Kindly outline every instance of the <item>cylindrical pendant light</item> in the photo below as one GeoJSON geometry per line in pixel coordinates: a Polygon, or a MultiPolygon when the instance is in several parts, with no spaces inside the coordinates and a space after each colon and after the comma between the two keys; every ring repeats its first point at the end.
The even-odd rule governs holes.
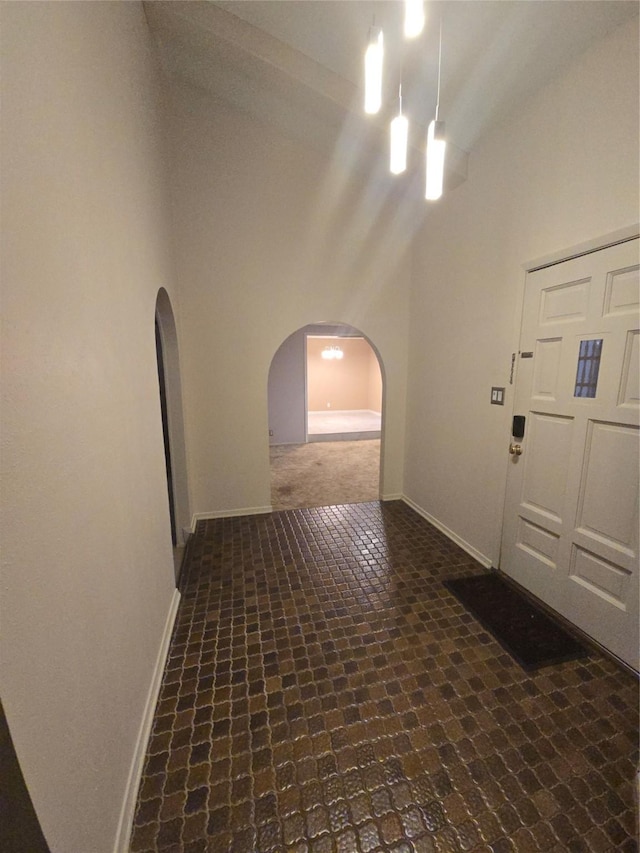
{"type": "Polygon", "coordinates": [[[392,174],[401,174],[406,170],[407,162],[408,126],[408,119],[402,113],[402,89],[400,85],[399,90],[399,110],[398,114],[392,121],[390,125],[390,170],[392,174]]]}
{"type": "Polygon", "coordinates": [[[423,30],[425,22],[425,17],[424,4],[423,0],[405,0],[404,33],[406,38],[414,38],[421,34],[423,30]]]}
{"type": "Polygon", "coordinates": [[[430,200],[436,200],[441,197],[443,189],[444,166],[446,143],[444,134],[445,128],[445,122],[434,120],[430,124],[428,129],[426,159],[426,186],[425,199],[430,200]]]}
{"type": "Polygon", "coordinates": [[[440,21],[437,96],[435,119],[429,124],[427,139],[426,164],[426,182],[425,199],[430,200],[436,200],[441,197],[443,189],[444,167],[446,143],[445,134],[445,123],[438,120],[439,110],[441,69],[442,41],[442,21],[440,21]]]}
{"type": "Polygon", "coordinates": [[[365,55],[365,92],[364,109],[367,114],[375,114],[379,112],[382,100],[382,89],[383,45],[383,34],[380,28],[372,26],[369,33],[369,40],[365,55]]]}

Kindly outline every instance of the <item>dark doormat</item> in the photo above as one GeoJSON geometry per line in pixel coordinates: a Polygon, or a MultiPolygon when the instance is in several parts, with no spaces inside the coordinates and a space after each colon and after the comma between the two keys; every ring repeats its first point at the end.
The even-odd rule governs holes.
{"type": "Polygon", "coordinates": [[[546,666],[588,656],[589,652],[555,620],[502,578],[498,571],[492,571],[485,574],[444,581],[444,584],[496,639],[511,656],[528,672],[546,666]]]}

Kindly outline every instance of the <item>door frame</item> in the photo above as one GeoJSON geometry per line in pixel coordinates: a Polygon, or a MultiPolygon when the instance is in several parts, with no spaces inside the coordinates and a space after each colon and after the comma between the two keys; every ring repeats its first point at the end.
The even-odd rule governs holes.
{"type": "MultiPolygon", "coordinates": [[[[519,290],[512,337],[513,371],[510,384],[511,396],[507,426],[510,433],[513,415],[516,414],[516,400],[515,389],[518,377],[519,353],[527,279],[530,273],[606,249],[612,246],[640,238],[640,222],[592,239],[563,250],[557,251],[522,264],[523,274],[519,290]]],[[[507,484],[509,468],[509,458],[507,453],[508,435],[500,438],[504,445],[505,454],[504,475],[502,482],[502,511],[500,515],[498,557],[497,570],[502,571],[503,548],[505,524],[507,516],[507,484]]],[[[587,642],[599,648],[602,653],[615,660],[630,672],[637,674],[630,666],[576,626],[570,623],[573,629],[584,637],[587,642]]],[[[562,621],[567,621],[564,617],[552,611],[562,621]]],[[[542,607],[550,609],[544,602],[540,602],[542,607]]]]}
{"type": "Polygon", "coordinates": [[[177,330],[172,306],[168,293],[164,288],[160,288],[156,298],[154,320],[159,329],[163,360],[166,397],[166,411],[172,475],[169,486],[172,490],[174,504],[177,548],[184,545],[191,529],[190,506],[182,397],[177,330]]]}
{"type": "Polygon", "coordinates": [[[156,344],[156,350],[162,422],[167,480],[172,543],[174,548],[177,547],[179,541],[176,517],[175,498],[175,491],[173,479],[173,464],[171,456],[171,438],[169,432],[169,426],[167,396],[167,387],[164,348],[159,320],[156,314],[155,322],[156,344]]]}
{"type": "MultiPolygon", "coordinates": [[[[591,239],[580,244],[539,257],[522,264],[523,273],[519,289],[512,332],[512,343],[511,352],[514,357],[514,368],[510,383],[510,402],[507,426],[509,431],[515,411],[515,388],[517,381],[519,348],[521,333],[527,276],[531,272],[601,250],[617,244],[626,242],[640,237],[640,221],[636,223],[591,239]]],[[[504,531],[507,508],[506,504],[508,471],[507,436],[500,436],[505,449],[505,460],[502,481],[502,492],[500,499],[502,510],[499,514],[497,534],[498,538],[498,555],[497,568],[501,569],[504,531]]]]}

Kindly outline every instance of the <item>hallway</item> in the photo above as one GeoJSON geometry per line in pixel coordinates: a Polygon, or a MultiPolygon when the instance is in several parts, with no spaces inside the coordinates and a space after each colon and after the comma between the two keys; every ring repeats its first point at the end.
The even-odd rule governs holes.
{"type": "Polygon", "coordinates": [[[201,521],[189,546],[181,602],[145,764],[131,850],[218,853],[427,853],[431,851],[594,851],[636,851],[632,779],[637,761],[637,681],[600,655],[526,674],[442,586],[442,579],[481,571],[471,558],[401,502],[369,503],[201,521]]]}

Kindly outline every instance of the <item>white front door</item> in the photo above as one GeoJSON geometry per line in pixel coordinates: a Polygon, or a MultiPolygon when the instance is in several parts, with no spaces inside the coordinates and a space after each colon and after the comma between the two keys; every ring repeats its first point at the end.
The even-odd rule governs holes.
{"type": "Polygon", "coordinates": [[[526,280],[514,412],[525,417],[524,438],[512,437],[505,509],[501,563],[502,570],[635,669],[639,670],[638,605],[638,515],[640,391],[639,272],[638,238],[530,273],[526,280]]]}

